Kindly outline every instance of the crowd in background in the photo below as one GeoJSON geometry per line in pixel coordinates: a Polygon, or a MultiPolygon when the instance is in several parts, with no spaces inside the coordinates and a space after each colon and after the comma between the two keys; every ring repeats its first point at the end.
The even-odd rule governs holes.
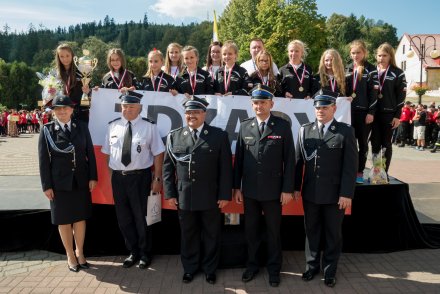
{"type": "Polygon", "coordinates": [[[435,101],[428,105],[430,106],[421,104],[416,105],[407,100],[400,115],[400,125],[398,129],[396,129],[393,138],[393,143],[400,147],[404,147],[407,145],[413,146],[417,151],[423,151],[427,148],[432,149],[431,152],[435,153],[437,148],[435,148],[436,143],[439,139],[440,121],[440,105],[436,107],[435,101]]]}
{"type": "Polygon", "coordinates": [[[13,137],[17,137],[21,134],[26,134],[39,133],[41,126],[45,124],[51,120],[52,115],[50,110],[42,110],[38,109],[30,110],[25,110],[25,109],[17,111],[16,109],[6,109],[0,112],[0,136],[4,137],[6,136],[13,137]]]}

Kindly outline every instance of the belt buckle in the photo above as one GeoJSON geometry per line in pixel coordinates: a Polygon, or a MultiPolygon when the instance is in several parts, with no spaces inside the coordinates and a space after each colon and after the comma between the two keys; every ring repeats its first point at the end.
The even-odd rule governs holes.
{"type": "Polygon", "coordinates": [[[121,174],[125,176],[126,175],[128,174],[126,172],[128,171],[123,170],[122,169],[121,174]]]}

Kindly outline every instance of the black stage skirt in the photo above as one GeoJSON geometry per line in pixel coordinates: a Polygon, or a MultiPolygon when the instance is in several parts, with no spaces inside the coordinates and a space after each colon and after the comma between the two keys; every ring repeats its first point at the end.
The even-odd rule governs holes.
{"type": "Polygon", "coordinates": [[[54,191],[55,195],[53,201],[50,201],[51,212],[51,216],[52,224],[56,225],[71,224],[80,221],[85,220],[90,218],[92,214],[92,206],[91,195],[88,189],[75,189],[71,191],[54,191]]]}

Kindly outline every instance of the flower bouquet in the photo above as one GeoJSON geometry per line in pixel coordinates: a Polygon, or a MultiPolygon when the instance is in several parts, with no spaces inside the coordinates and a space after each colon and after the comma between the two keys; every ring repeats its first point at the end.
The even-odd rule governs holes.
{"type": "Polygon", "coordinates": [[[57,95],[61,94],[62,88],[62,83],[58,78],[57,80],[56,76],[50,73],[47,76],[41,73],[37,72],[37,75],[39,79],[39,84],[44,87],[43,88],[42,94],[43,106],[50,107],[52,102],[52,99],[56,97],[57,95]]]}
{"type": "Polygon", "coordinates": [[[371,184],[388,184],[388,178],[387,174],[385,170],[386,166],[386,158],[384,157],[385,149],[387,148],[383,148],[380,152],[376,154],[372,154],[372,168],[370,169],[369,176],[369,180],[371,184]]]}

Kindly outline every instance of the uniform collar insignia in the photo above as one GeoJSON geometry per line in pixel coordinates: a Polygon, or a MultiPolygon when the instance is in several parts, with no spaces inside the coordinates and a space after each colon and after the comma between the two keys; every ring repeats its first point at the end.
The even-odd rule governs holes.
{"type": "Polygon", "coordinates": [[[59,125],[56,124],[55,126],[55,130],[58,131],[60,129],[59,125]]]}
{"type": "Polygon", "coordinates": [[[76,124],[72,122],[71,126],[72,125],[74,127],[76,127],[76,124]]]}
{"type": "Polygon", "coordinates": [[[251,125],[251,126],[255,126],[255,125],[254,121],[251,125]]]}
{"type": "Polygon", "coordinates": [[[182,134],[187,135],[188,133],[188,131],[184,131],[184,133],[182,134]]]}
{"type": "Polygon", "coordinates": [[[314,125],[312,129],[315,130],[316,130],[316,125],[314,125]]]}
{"type": "Polygon", "coordinates": [[[206,136],[208,134],[208,130],[204,130],[203,134],[204,133],[206,136]]]}
{"type": "Polygon", "coordinates": [[[335,126],[331,126],[330,128],[331,130],[335,130],[335,126]]]}
{"type": "Polygon", "coordinates": [[[272,127],[274,124],[274,122],[271,122],[272,127]]]}

